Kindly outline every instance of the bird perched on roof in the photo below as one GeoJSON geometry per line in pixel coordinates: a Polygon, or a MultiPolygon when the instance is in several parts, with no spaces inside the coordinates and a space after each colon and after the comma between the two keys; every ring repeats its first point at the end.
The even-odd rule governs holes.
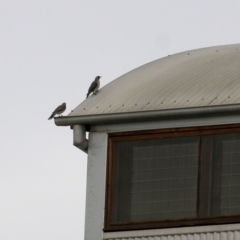
{"type": "Polygon", "coordinates": [[[49,120],[51,119],[56,115],[62,116],[61,115],[66,109],[66,103],[65,102],[63,103],[55,109],[51,115],[48,119],[49,120]]]}
{"type": "Polygon", "coordinates": [[[87,97],[85,98],[89,98],[88,97],[91,93],[96,94],[96,93],[98,90],[100,86],[100,80],[101,76],[97,76],[90,86],[88,90],[87,97]]]}

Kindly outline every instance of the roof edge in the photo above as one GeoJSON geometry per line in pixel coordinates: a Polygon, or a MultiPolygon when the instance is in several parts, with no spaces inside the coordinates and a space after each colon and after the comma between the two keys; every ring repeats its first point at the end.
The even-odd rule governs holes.
{"type": "Polygon", "coordinates": [[[210,106],[204,107],[185,108],[179,109],[173,109],[152,111],[136,112],[126,113],[100,114],[90,115],[72,116],[60,117],[54,118],[55,124],[58,126],[72,126],[78,124],[86,125],[101,124],[117,123],[130,122],[139,122],[144,121],[165,119],[188,118],[196,118],[201,117],[208,116],[231,115],[235,115],[240,114],[240,104],[233,104],[231,105],[210,106]]]}

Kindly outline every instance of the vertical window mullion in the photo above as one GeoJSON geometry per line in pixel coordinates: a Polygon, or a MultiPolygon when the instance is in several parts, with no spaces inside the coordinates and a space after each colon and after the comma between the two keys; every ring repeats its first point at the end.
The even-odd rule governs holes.
{"type": "Polygon", "coordinates": [[[212,160],[213,158],[211,165],[211,193],[210,200],[211,198],[210,205],[211,203],[210,210],[210,216],[214,216],[221,215],[220,207],[221,195],[221,185],[222,165],[222,153],[223,151],[222,140],[220,136],[213,136],[212,151],[212,160]]]}
{"type": "Polygon", "coordinates": [[[201,138],[201,142],[200,163],[200,167],[199,172],[200,170],[199,189],[199,206],[198,213],[200,218],[203,217],[209,216],[210,212],[210,208],[211,190],[211,177],[212,147],[212,137],[210,136],[202,136],[201,138]]]}
{"type": "Polygon", "coordinates": [[[200,200],[200,178],[201,174],[200,170],[201,162],[201,152],[202,140],[202,136],[200,136],[199,141],[198,157],[198,180],[196,181],[198,181],[197,185],[198,183],[197,188],[197,197],[196,212],[197,217],[199,217],[200,200]]]}

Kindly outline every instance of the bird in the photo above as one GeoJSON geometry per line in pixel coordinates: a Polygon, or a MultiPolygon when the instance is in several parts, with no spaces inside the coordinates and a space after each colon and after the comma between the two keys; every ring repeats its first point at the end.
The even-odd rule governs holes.
{"type": "Polygon", "coordinates": [[[53,118],[56,114],[60,116],[61,116],[61,115],[66,109],[66,103],[65,102],[63,103],[56,108],[52,113],[50,117],[47,119],[49,120],[53,118]]]}
{"type": "Polygon", "coordinates": [[[88,90],[87,97],[85,98],[89,98],[88,97],[91,93],[96,94],[96,93],[98,90],[100,86],[100,80],[101,76],[97,76],[93,82],[91,84],[88,90]]]}

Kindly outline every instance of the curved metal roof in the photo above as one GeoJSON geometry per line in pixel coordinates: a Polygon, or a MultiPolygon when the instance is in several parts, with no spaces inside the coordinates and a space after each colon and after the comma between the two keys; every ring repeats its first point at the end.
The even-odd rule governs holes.
{"type": "Polygon", "coordinates": [[[234,44],[187,51],[169,56],[149,63],[131,71],[111,82],[99,90],[96,95],[91,96],[75,108],[76,109],[67,116],[91,115],[117,113],[143,112],[145,111],[162,110],[223,105],[236,104],[240,104],[240,44],[234,44]]]}

